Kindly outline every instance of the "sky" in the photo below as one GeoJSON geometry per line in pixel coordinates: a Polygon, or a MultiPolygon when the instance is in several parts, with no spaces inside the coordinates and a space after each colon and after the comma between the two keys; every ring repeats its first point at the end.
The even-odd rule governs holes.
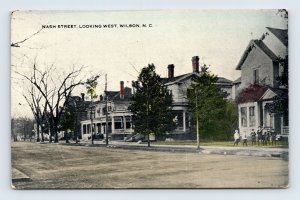
{"type": "MultiPolygon", "coordinates": [[[[12,13],[11,24],[11,42],[21,41],[39,30],[44,26],[56,26],[56,28],[46,28],[23,43],[18,48],[14,47],[11,50],[12,79],[11,102],[12,116],[30,116],[30,110],[22,96],[24,92],[24,83],[17,78],[14,70],[29,74],[35,61],[40,68],[47,66],[55,65],[57,69],[57,74],[69,70],[71,66],[86,66],[85,76],[101,73],[97,90],[98,95],[104,92],[104,74],[108,74],[108,90],[119,90],[119,81],[124,81],[126,86],[131,87],[131,81],[136,79],[139,70],[150,63],[155,64],[157,73],[163,77],[167,77],[167,64],[175,64],[175,76],[192,72],[191,57],[200,56],[200,63],[209,65],[211,72],[219,76],[224,77],[233,81],[240,76],[240,71],[234,70],[250,40],[259,38],[266,31],[265,27],[286,28],[286,21],[277,14],[277,10],[154,10],[152,11],[50,11],[20,11],[12,13]],[[140,27],[123,28],[119,25],[128,25],[137,23],[140,27]],[[101,25],[101,28],[81,28],[88,25],[101,25]],[[58,28],[58,25],[73,25],[73,28],[58,28]],[[103,28],[110,23],[111,28],[103,28]],[[143,23],[148,27],[141,27],[143,23]]],[[[81,87],[74,91],[74,95],[78,95],[86,89],[81,87]]]]}

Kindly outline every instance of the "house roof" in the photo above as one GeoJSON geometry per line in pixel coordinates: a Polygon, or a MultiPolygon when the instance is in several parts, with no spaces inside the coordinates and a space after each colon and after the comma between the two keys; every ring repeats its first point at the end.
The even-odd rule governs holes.
{"type": "Polygon", "coordinates": [[[268,27],[265,27],[273,34],[287,47],[288,45],[288,30],[286,29],[280,29],[268,27]]]}
{"type": "Polygon", "coordinates": [[[233,84],[236,84],[241,83],[241,77],[240,77],[234,81],[233,80],[233,84]]]}
{"type": "MultiPolygon", "coordinates": [[[[193,73],[189,73],[173,77],[174,78],[161,78],[163,84],[168,85],[174,84],[176,83],[180,83],[178,82],[183,81],[190,78],[196,78],[198,75],[198,73],[192,72],[193,73]]],[[[223,77],[218,77],[218,79],[216,83],[222,85],[232,85],[232,81],[223,77]]]]}
{"type": "Polygon", "coordinates": [[[186,78],[190,78],[188,77],[195,75],[195,73],[186,73],[188,74],[184,74],[177,76],[175,76],[171,78],[161,78],[161,80],[163,84],[167,84],[167,85],[169,84],[176,83],[186,78]]]}
{"type": "Polygon", "coordinates": [[[239,103],[256,102],[260,100],[260,99],[268,88],[260,85],[250,85],[250,86],[242,90],[239,94],[237,98],[237,103],[239,103]]]}
{"type": "Polygon", "coordinates": [[[273,99],[275,95],[278,98],[283,99],[288,98],[288,89],[280,88],[276,88],[258,85],[250,85],[250,86],[242,90],[237,98],[237,103],[241,103],[254,102],[268,100],[273,99]],[[268,97],[267,93],[270,92],[270,91],[274,93],[274,96],[272,95],[268,97]]]}
{"type": "Polygon", "coordinates": [[[260,100],[264,100],[273,99],[274,97],[266,95],[269,91],[273,92],[274,94],[274,96],[278,97],[276,98],[284,99],[288,98],[288,89],[284,88],[276,88],[268,87],[267,91],[264,93],[260,99],[260,100]]]}
{"type": "Polygon", "coordinates": [[[108,100],[115,101],[123,101],[130,100],[131,98],[131,94],[129,95],[125,93],[124,94],[124,98],[120,98],[120,91],[107,91],[106,93],[108,100]]]}
{"type": "Polygon", "coordinates": [[[262,40],[251,40],[248,45],[241,58],[236,68],[236,70],[240,70],[248,55],[254,47],[255,48],[260,48],[272,61],[276,61],[278,58],[265,44],[262,40]]]}
{"type": "Polygon", "coordinates": [[[232,85],[232,81],[223,77],[218,77],[217,84],[222,84],[227,85],[225,84],[229,85],[232,85]]]}

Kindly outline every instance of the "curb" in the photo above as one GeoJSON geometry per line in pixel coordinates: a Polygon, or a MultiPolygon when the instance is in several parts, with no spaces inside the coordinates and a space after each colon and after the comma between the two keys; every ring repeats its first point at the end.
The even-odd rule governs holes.
{"type": "Polygon", "coordinates": [[[199,148],[201,149],[182,147],[173,147],[175,146],[170,147],[162,146],[161,147],[155,146],[146,147],[148,146],[127,145],[115,144],[109,144],[107,147],[106,144],[95,144],[79,143],[75,144],[71,143],[61,143],[61,145],[79,146],[92,147],[96,147],[115,148],[129,150],[139,150],[148,151],[163,152],[184,153],[190,153],[209,154],[228,155],[247,156],[266,157],[270,157],[283,159],[288,160],[288,152],[280,152],[262,151],[253,149],[249,150],[231,149],[232,150],[216,149],[211,149],[199,148]]]}

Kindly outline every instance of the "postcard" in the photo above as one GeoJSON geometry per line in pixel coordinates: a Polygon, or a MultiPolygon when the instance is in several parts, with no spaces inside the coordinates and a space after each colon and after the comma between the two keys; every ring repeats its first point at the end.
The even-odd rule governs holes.
{"type": "Polygon", "coordinates": [[[258,9],[254,10],[159,10],[113,11],[11,11],[11,157],[12,189],[104,189],[199,188],[287,188],[289,183],[288,40],[288,11],[284,9],[258,9]]]}

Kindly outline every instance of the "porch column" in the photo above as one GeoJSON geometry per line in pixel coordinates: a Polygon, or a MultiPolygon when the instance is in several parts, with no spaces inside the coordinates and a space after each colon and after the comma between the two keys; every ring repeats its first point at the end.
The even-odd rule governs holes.
{"type": "Polygon", "coordinates": [[[183,132],[186,132],[186,122],[185,115],[185,111],[183,111],[183,132]]]}
{"type": "Polygon", "coordinates": [[[254,110],[255,114],[255,127],[256,127],[260,126],[259,117],[259,109],[258,104],[256,101],[254,105],[255,105],[255,112],[254,110]]]}
{"type": "Polygon", "coordinates": [[[242,126],[241,125],[241,107],[242,106],[238,105],[238,116],[239,126],[238,127],[240,132],[242,126]]]}
{"type": "Polygon", "coordinates": [[[263,115],[262,113],[263,119],[262,118],[263,125],[261,126],[265,127],[266,126],[265,122],[266,124],[266,120],[265,113],[266,115],[265,110],[265,103],[262,103],[262,107],[263,115]]]}
{"type": "Polygon", "coordinates": [[[105,123],[101,123],[101,132],[104,134],[106,134],[105,129],[106,124],[105,123]]]}
{"type": "MultiPolygon", "coordinates": [[[[251,106],[247,105],[247,128],[251,127],[250,126],[250,107],[251,106]]],[[[248,129],[247,130],[248,132],[248,129]]]]}
{"type": "Polygon", "coordinates": [[[124,114],[123,119],[123,127],[125,133],[126,130],[126,116],[124,114]]]}
{"type": "Polygon", "coordinates": [[[111,127],[112,135],[114,133],[115,127],[114,119],[114,115],[111,115],[111,127]]]}

